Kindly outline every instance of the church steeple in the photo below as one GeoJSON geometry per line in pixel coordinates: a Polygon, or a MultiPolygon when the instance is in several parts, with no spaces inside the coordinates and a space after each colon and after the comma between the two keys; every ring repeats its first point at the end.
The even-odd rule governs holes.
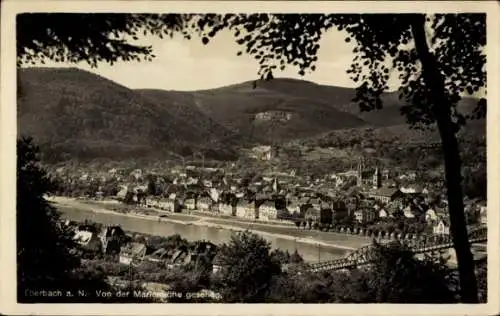
{"type": "Polygon", "coordinates": [[[360,187],[362,186],[362,165],[361,160],[359,160],[357,168],[357,186],[360,187]]]}
{"type": "Polygon", "coordinates": [[[379,167],[376,167],[374,172],[373,177],[372,183],[373,189],[378,189],[381,185],[381,177],[380,172],[378,168],[379,167]]]}
{"type": "Polygon", "coordinates": [[[274,194],[275,193],[279,193],[280,189],[280,187],[279,183],[277,179],[277,177],[275,177],[273,182],[273,186],[272,186],[274,194]]]}

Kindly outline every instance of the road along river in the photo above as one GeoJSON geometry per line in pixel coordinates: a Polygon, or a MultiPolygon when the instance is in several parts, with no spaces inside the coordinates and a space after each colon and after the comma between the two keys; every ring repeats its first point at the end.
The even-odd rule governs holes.
{"type": "MultiPolygon", "coordinates": [[[[228,242],[232,233],[244,229],[241,227],[231,226],[230,222],[226,224],[215,224],[208,219],[193,217],[186,217],[181,219],[163,218],[159,219],[158,216],[150,216],[131,214],[124,214],[111,211],[103,207],[101,208],[74,200],[65,199],[61,200],[57,199],[54,205],[61,213],[61,218],[77,221],[82,221],[86,219],[108,225],[120,225],[125,230],[140,233],[162,236],[167,236],[178,234],[190,241],[201,240],[207,240],[219,245],[228,242]]],[[[330,241],[326,242],[309,237],[298,237],[265,231],[261,231],[257,226],[248,228],[263,237],[270,242],[272,247],[283,250],[287,250],[291,253],[297,250],[307,262],[314,262],[332,260],[342,257],[357,247],[342,238],[344,236],[338,236],[338,244],[332,245],[330,241]]],[[[336,236],[329,236],[329,239],[335,239],[336,236]]],[[[299,236],[302,231],[296,230],[299,236]]]]}

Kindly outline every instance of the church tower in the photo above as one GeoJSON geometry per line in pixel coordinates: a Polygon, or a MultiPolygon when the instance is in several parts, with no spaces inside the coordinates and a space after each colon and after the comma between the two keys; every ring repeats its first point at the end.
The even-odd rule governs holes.
{"type": "Polygon", "coordinates": [[[363,183],[362,178],[362,166],[361,161],[358,162],[357,173],[357,186],[360,187],[361,187],[363,183]]]}
{"type": "Polygon", "coordinates": [[[274,193],[276,193],[276,194],[280,192],[280,187],[279,183],[277,179],[277,177],[275,177],[273,183],[272,188],[274,193]]]}
{"type": "Polygon", "coordinates": [[[381,185],[381,177],[380,172],[378,168],[379,167],[376,167],[374,172],[373,177],[372,183],[373,189],[378,189],[381,185]]]}

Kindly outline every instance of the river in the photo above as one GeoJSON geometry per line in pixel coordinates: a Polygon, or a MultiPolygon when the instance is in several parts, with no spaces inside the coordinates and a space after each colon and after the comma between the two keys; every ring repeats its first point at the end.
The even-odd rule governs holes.
{"type": "MultiPolygon", "coordinates": [[[[216,244],[220,244],[228,242],[233,231],[228,229],[180,223],[165,221],[159,222],[151,219],[131,217],[117,213],[99,213],[77,208],[63,207],[58,207],[62,218],[77,221],[83,221],[86,219],[107,225],[120,225],[124,230],[134,232],[162,236],[169,236],[174,234],[178,234],[190,241],[202,240],[206,240],[216,244]]],[[[278,237],[271,234],[263,234],[262,236],[271,243],[271,246],[292,253],[297,250],[306,261],[311,262],[326,261],[340,258],[346,255],[350,251],[345,249],[336,248],[332,246],[318,245],[278,237]]]]}

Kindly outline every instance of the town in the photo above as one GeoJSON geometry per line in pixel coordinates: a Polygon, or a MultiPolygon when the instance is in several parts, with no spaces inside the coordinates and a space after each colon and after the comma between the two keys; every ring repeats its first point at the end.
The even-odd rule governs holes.
{"type": "MultiPolygon", "coordinates": [[[[278,175],[240,174],[227,174],[220,168],[205,168],[188,165],[183,168],[179,166],[164,174],[150,173],[137,169],[128,174],[121,170],[113,169],[97,174],[83,172],[79,175],[66,175],[63,167],[58,169],[51,175],[58,185],[56,195],[95,199],[113,199],[129,205],[135,205],[177,213],[187,213],[213,216],[232,217],[236,219],[273,223],[294,223],[297,228],[341,232],[371,236],[375,235],[402,238],[414,238],[422,234],[449,234],[449,227],[446,196],[443,187],[438,184],[426,185],[419,180],[415,171],[393,174],[387,169],[381,170],[375,166],[366,166],[360,162],[356,169],[334,174],[328,174],[321,178],[304,177],[282,173],[278,175]]],[[[468,225],[486,225],[486,200],[466,198],[465,203],[468,225]]]]}
{"type": "MultiPolygon", "coordinates": [[[[355,168],[343,172],[328,174],[320,178],[302,177],[293,172],[276,172],[272,174],[249,174],[244,171],[227,173],[224,169],[192,165],[174,166],[168,172],[156,173],[136,169],[129,172],[115,168],[103,172],[71,174],[65,168],[57,168],[51,172],[52,180],[57,184],[56,195],[91,201],[97,204],[108,201],[125,207],[115,209],[120,212],[137,213],[156,216],[158,221],[164,220],[172,213],[190,214],[202,217],[221,218],[240,223],[257,223],[287,227],[290,235],[294,235],[292,227],[297,230],[309,230],[354,235],[381,240],[416,240],[428,236],[449,236],[450,230],[447,209],[447,202],[443,189],[439,184],[424,185],[415,171],[395,172],[375,166],[367,166],[361,159],[355,168]]],[[[465,200],[468,230],[486,225],[486,202],[480,199],[467,199],[465,200]]],[[[146,257],[146,245],[135,242],[131,244],[123,243],[121,263],[131,263],[129,252],[134,253],[134,258],[147,258],[158,261],[157,256],[166,256],[165,249],[155,249],[161,253],[149,251],[146,257]]],[[[107,242],[102,239],[109,234],[95,231],[87,231],[81,226],[74,237],[83,245],[92,245],[92,240],[101,240],[100,249],[106,249],[107,242]]],[[[184,249],[170,249],[170,255],[163,260],[168,267],[190,253],[196,258],[197,253],[184,249]]],[[[268,151],[254,159],[272,159],[268,151]]]]}

